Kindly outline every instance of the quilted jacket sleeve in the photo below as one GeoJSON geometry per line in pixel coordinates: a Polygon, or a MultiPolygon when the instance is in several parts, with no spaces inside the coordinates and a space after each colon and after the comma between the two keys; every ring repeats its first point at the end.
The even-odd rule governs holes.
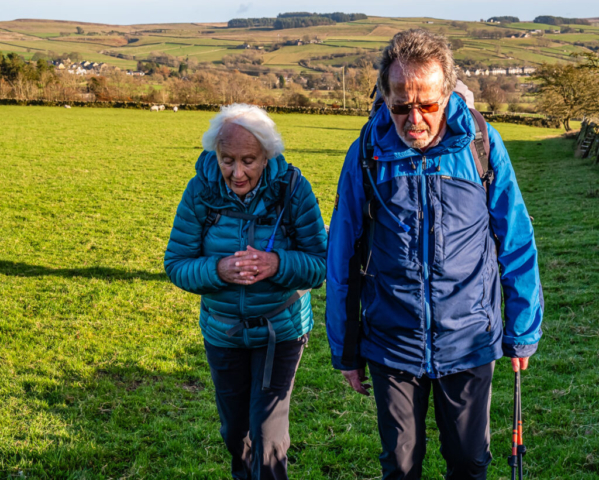
{"type": "Polygon", "coordinates": [[[273,249],[280,259],[279,271],[269,280],[289,290],[316,288],[324,282],[326,271],[326,259],[327,237],[321,213],[310,183],[305,177],[300,177],[297,190],[291,200],[291,216],[295,233],[295,250],[273,249]]]}
{"type": "Polygon", "coordinates": [[[164,259],[164,264],[167,275],[174,284],[185,291],[198,294],[213,293],[227,286],[227,283],[220,279],[217,272],[217,264],[221,257],[214,256],[202,256],[202,227],[206,213],[204,208],[200,206],[196,211],[193,201],[195,195],[194,188],[197,181],[195,178],[189,182],[178,207],[164,259]],[[197,218],[202,217],[202,222],[197,218]]]}
{"type": "Polygon", "coordinates": [[[527,357],[535,353],[542,334],[541,325],[543,314],[543,301],[538,262],[538,253],[535,242],[532,224],[522,197],[508,153],[497,131],[489,125],[489,133],[491,148],[490,162],[495,174],[495,179],[489,189],[489,209],[493,230],[499,241],[498,261],[501,266],[501,282],[504,295],[504,311],[505,323],[503,341],[503,351],[505,356],[515,358],[527,357]]]}

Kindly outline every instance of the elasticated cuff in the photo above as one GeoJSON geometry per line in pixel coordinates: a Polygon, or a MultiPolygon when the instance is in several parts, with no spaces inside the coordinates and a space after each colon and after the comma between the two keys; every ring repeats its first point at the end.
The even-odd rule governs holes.
{"type": "Polygon", "coordinates": [[[532,356],[537,350],[538,346],[538,342],[530,345],[514,345],[502,344],[503,354],[505,357],[514,358],[524,358],[532,356]]]}
{"type": "Polygon", "coordinates": [[[332,356],[332,364],[335,369],[348,371],[349,370],[355,370],[366,367],[366,361],[362,358],[358,356],[354,359],[354,362],[350,365],[343,364],[341,361],[341,356],[332,356]]]}

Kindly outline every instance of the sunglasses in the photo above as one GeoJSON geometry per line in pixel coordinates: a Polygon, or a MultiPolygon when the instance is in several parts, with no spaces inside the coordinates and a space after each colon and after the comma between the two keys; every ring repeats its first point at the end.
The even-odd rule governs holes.
{"type": "Polygon", "coordinates": [[[391,113],[395,115],[408,115],[413,108],[417,108],[421,114],[434,113],[438,111],[443,100],[438,101],[430,104],[397,104],[389,106],[391,113]]]}

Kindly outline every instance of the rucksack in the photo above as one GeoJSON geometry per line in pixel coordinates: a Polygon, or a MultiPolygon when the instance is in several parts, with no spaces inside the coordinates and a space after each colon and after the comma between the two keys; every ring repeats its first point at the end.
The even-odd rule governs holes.
{"type": "MultiPolygon", "coordinates": [[[[370,125],[376,113],[385,101],[375,87],[371,95],[371,99],[376,95],[367,123],[362,128],[359,139],[359,159],[362,169],[363,186],[366,200],[363,209],[364,226],[362,235],[356,242],[354,253],[349,262],[348,291],[346,299],[346,330],[341,362],[346,365],[350,365],[354,363],[361,327],[361,310],[360,306],[362,278],[367,273],[374,233],[374,225],[375,221],[372,203],[377,192],[372,183],[372,172],[376,167],[376,161],[374,157],[374,148],[365,137],[370,125]]],[[[469,145],[474,159],[477,170],[488,197],[489,187],[494,179],[494,173],[489,164],[490,146],[487,125],[483,116],[474,108],[473,99],[470,90],[460,80],[454,91],[466,102],[475,124],[475,137],[469,145]]]]}
{"type": "Polygon", "coordinates": [[[280,228],[284,236],[293,238],[294,232],[291,216],[291,209],[289,205],[296,188],[298,180],[301,174],[299,169],[290,164],[281,182],[281,186],[277,200],[270,204],[261,215],[250,214],[229,209],[213,209],[209,208],[202,229],[202,244],[210,228],[216,224],[222,216],[241,219],[249,222],[248,229],[248,243],[254,247],[254,231],[255,225],[270,225],[274,227],[273,238],[277,228],[280,228]],[[275,217],[269,216],[275,210],[275,217]]]}

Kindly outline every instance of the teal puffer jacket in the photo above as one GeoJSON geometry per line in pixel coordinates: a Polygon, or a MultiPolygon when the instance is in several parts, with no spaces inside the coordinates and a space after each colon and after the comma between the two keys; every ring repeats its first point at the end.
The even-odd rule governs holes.
{"type": "MultiPolygon", "coordinates": [[[[200,324],[204,338],[213,345],[224,347],[262,347],[268,345],[268,326],[243,329],[230,338],[226,333],[232,325],[216,320],[211,314],[232,319],[247,319],[266,314],[282,304],[298,290],[310,289],[321,285],[325,279],[326,251],[327,238],[320,210],[310,184],[304,177],[299,177],[296,191],[290,202],[292,227],[290,237],[284,236],[281,228],[277,229],[273,251],[280,257],[279,270],[275,276],[248,286],[226,283],[217,275],[217,264],[220,259],[246,249],[248,242],[248,221],[223,215],[203,236],[204,224],[210,209],[216,211],[224,209],[259,215],[279,199],[279,194],[288,166],[282,155],[270,160],[264,171],[261,185],[256,196],[247,208],[229,195],[214,152],[203,152],[196,164],[197,175],[189,182],[178,207],[164,261],[166,273],[174,284],[185,291],[202,295],[200,324]]],[[[271,320],[278,342],[295,339],[311,330],[314,325],[309,293],[271,320]]],[[[253,247],[263,251],[274,229],[273,225],[255,225],[253,247]]],[[[272,210],[269,216],[275,218],[277,214],[272,210]]]]}

